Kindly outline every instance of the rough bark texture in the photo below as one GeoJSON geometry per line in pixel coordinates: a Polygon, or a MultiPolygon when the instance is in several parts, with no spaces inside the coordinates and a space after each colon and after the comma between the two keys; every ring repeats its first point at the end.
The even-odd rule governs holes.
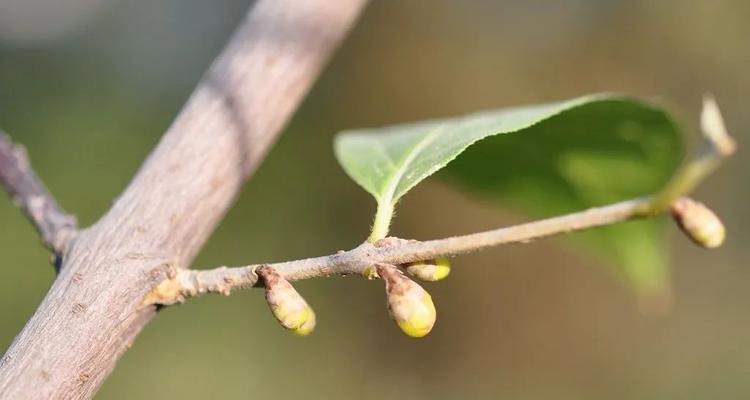
{"type": "Polygon", "coordinates": [[[155,286],[179,269],[187,267],[232,203],[244,181],[257,166],[291,114],[315,79],[333,47],[338,43],[363,5],[364,0],[260,0],[250,10],[247,18],[206,75],[177,118],[126,190],[103,218],[71,241],[63,254],[61,271],[42,303],[0,362],[0,399],[48,399],[91,398],[156,310],[153,306],[141,307],[144,296],[155,286]]]}

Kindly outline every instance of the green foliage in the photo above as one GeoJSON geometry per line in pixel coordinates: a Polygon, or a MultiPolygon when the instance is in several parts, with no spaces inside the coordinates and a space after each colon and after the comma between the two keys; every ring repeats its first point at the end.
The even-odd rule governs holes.
{"type": "MultiPolygon", "coordinates": [[[[456,118],[427,121],[375,129],[361,129],[342,132],[335,140],[336,157],[348,175],[375,197],[378,204],[371,240],[386,237],[395,204],[402,196],[427,177],[451,164],[440,173],[443,178],[469,192],[501,205],[509,206],[532,217],[541,217],[579,210],[652,193],[660,189],[676,168],[683,151],[677,128],[667,113],[655,105],[616,94],[596,94],[561,102],[493,110],[456,118]]],[[[612,261],[640,294],[651,295],[665,288],[667,281],[662,219],[626,223],[576,234],[577,243],[584,244],[597,258],[612,261]]]]}

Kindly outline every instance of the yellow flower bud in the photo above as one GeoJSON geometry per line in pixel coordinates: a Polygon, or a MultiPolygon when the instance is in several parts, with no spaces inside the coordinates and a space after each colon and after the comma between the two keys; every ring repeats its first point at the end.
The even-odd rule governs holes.
{"type": "Polygon", "coordinates": [[[267,266],[263,266],[256,269],[256,273],[264,281],[266,299],[274,316],[282,326],[299,336],[306,336],[312,332],[315,326],[316,320],[314,312],[308,304],[289,282],[276,272],[273,268],[267,266]]]}
{"type": "Polygon", "coordinates": [[[374,280],[379,278],[375,266],[369,266],[363,270],[362,275],[365,279],[370,280],[374,280]]]}
{"type": "Polygon", "coordinates": [[[672,206],[671,210],[673,218],[681,229],[692,241],[701,246],[707,248],[715,248],[720,246],[723,242],[725,238],[725,228],[723,224],[716,214],[703,204],[685,197],[677,200],[672,206]]]}
{"type": "Polygon", "coordinates": [[[376,268],[379,275],[384,279],[386,287],[388,308],[390,316],[407,335],[413,337],[422,337],[428,334],[433,327],[436,319],[436,311],[430,295],[419,285],[407,277],[397,268],[393,266],[379,264],[376,268]]]}
{"type": "Polygon", "coordinates": [[[440,257],[436,259],[406,264],[405,266],[406,271],[411,275],[425,281],[432,282],[441,280],[448,276],[450,272],[450,261],[446,258],[440,257]]]}

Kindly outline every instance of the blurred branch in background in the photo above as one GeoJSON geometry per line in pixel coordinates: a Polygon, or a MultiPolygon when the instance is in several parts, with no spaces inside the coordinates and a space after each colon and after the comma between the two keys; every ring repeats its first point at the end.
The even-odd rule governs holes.
{"type": "Polygon", "coordinates": [[[49,192],[32,168],[25,149],[21,146],[13,143],[8,135],[0,130],[0,184],[5,190],[13,201],[23,212],[39,233],[45,246],[58,255],[62,254],[68,241],[77,234],[77,223],[75,217],[66,213],[49,192]]]}

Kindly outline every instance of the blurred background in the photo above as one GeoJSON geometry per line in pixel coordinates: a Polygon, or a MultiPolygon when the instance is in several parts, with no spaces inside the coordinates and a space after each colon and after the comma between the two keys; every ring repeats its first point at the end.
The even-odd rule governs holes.
{"type": "MultiPolygon", "coordinates": [[[[626,287],[593,261],[553,240],[500,248],[456,259],[451,279],[429,286],[440,315],[434,331],[424,340],[407,339],[388,319],[381,285],[354,278],[305,281],[296,285],[318,312],[318,330],[302,340],[283,331],[272,318],[259,290],[241,291],[229,297],[209,296],[164,310],[145,330],[98,394],[100,399],[175,398],[280,398],[376,399],[387,398],[436,399],[664,399],[745,398],[750,392],[750,273],[748,269],[750,226],[750,164],[744,150],[750,118],[745,101],[750,98],[750,1],[567,0],[558,2],[433,0],[429,1],[373,1],[267,159],[196,261],[197,268],[299,258],[350,248],[365,239],[375,203],[338,168],[331,149],[333,134],[344,128],[381,125],[524,103],[556,100],[604,90],[662,99],[694,136],[701,94],[715,93],[742,151],[695,194],[723,216],[730,234],[724,247],[711,253],[697,248],[672,231],[670,245],[676,295],[672,312],[660,318],[643,317],[626,287]]],[[[166,129],[251,2],[235,0],[57,0],[0,0],[0,126],[27,147],[38,172],[65,208],[77,215],[83,226],[94,222],[111,204],[166,129]]],[[[0,199],[0,348],[7,347],[41,300],[55,275],[34,231],[8,200],[0,199]]],[[[477,201],[432,178],[402,200],[393,232],[405,238],[434,238],[523,221],[523,217],[477,201]]]]}

